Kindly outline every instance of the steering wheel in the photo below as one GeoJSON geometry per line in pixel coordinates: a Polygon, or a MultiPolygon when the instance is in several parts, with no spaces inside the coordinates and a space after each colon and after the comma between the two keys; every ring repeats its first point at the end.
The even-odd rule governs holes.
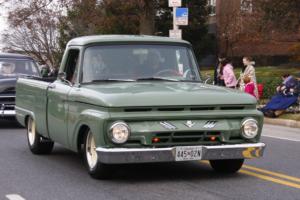
{"type": "Polygon", "coordinates": [[[170,69],[165,69],[160,71],[159,71],[154,74],[154,76],[160,76],[167,75],[168,76],[169,75],[174,76],[178,76],[179,74],[176,70],[170,69]]]}
{"type": "Polygon", "coordinates": [[[183,77],[185,78],[189,78],[191,75],[191,71],[192,70],[188,69],[184,72],[183,77]]]}

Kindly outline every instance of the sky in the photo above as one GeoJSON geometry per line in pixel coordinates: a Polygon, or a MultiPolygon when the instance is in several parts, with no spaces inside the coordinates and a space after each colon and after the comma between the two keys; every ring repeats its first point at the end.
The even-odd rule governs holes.
{"type": "Polygon", "coordinates": [[[0,14],[0,49],[4,48],[3,47],[3,45],[1,41],[2,39],[1,35],[5,32],[3,31],[8,28],[7,25],[6,19],[7,15],[7,9],[5,5],[1,5],[0,8],[1,13],[0,14]]]}

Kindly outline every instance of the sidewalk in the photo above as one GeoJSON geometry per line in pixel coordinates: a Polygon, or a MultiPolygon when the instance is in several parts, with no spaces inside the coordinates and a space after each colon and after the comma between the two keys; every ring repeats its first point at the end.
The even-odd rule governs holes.
{"type": "Polygon", "coordinates": [[[300,132],[300,121],[293,120],[281,119],[265,118],[267,117],[264,118],[264,123],[269,124],[276,125],[285,126],[293,128],[299,128],[299,134],[300,132]]]}

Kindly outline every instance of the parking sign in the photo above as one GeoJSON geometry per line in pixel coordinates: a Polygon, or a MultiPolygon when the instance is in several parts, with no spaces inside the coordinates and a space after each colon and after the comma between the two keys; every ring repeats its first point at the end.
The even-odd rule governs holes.
{"type": "Polygon", "coordinates": [[[169,7],[181,7],[182,3],[182,1],[180,0],[169,0],[169,7]]]}
{"type": "Polygon", "coordinates": [[[176,25],[188,25],[188,8],[177,8],[176,11],[176,25]]]}
{"type": "Polygon", "coordinates": [[[169,37],[172,38],[178,39],[182,39],[182,30],[178,29],[179,30],[169,30],[169,37]]]}

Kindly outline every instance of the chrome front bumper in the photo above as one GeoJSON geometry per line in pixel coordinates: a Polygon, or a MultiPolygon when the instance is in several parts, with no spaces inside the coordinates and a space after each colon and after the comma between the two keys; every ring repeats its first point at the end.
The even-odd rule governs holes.
{"type": "MultiPolygon", "coordinates": [[[[163,162],[171,162],[176,161],[175,156],[177,147],[161,148],[110,148],[112,149],[98,147],[96,150],[98,154],[99,160],[101,163],[112,164],[138,163],[163,162]]],[[[210,160],[233,159],[246,159],[262,157],[264,152],[265,147],[265,143],[256,143],[254,144],[248,144],[228,145],[206,146],[197,146],[202,149],[201,160],[210,160]]]]}
{"type": "Polygon", "coordinates": [[[9,104],[4,103],[0,104],[0,117],[14,117],[16,115],[15,106],[14,104],[9,104]]]}
{"type": "Polygon", "coordinates": [[[16,111],[14,110],[0,110],[0,117],[12,117],[16,115],[16,111]]]}

